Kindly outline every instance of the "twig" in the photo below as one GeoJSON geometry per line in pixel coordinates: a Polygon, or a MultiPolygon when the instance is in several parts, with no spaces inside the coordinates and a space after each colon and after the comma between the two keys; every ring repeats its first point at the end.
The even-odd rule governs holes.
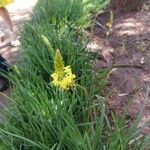
{"type": "Polygon", "coordinates": [[[110,68],[132,68],[143,69],[143,66],[135,64],[125,64],[121,65],[117,64],[115,64],[110,68]]]}

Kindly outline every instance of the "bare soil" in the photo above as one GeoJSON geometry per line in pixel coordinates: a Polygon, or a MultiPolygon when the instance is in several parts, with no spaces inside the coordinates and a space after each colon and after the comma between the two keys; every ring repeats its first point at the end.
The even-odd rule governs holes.
{"type": "MultiPolygon", "coordinates": [[[[146,121],[150,120],[150,92],[148,95],[147,91],[150,84],[150,11],[145,11],[141,12],[128,14],[121,14],[115,18],[113,24],[112,30],[107,37],[106,32],[108,32],[108,28],[106,25],[109,20],[109,14],[103,14],[99,15],[96,19],[96,24],[91,32],[92,36],[92,42],[88,46],[88,47],[104,56],[104,59],[99,60],[95,61],[94,65],[94,69],[98,70],[109,67],[113,65],[128,65],[133,67],[120,67],[113,71],[108,78],[109,82],[106,90],[111,94],[106,95],[107,101],[110,105],[117,113],[119,115],[123,113],[128,104],[131,105],[128,112],[128,116],[132,121],[136,118],[138,114],[140,109],[145,101],[145,98],[147,98],[146,103],[144,110],[144,115],[141,122],[139,125],[140,128],[146,121]],[[137,65],[142,67],[140,69],[137,65]]],[[[144,130],[145,133],[150,133],[150,127],[144,130]]]]}

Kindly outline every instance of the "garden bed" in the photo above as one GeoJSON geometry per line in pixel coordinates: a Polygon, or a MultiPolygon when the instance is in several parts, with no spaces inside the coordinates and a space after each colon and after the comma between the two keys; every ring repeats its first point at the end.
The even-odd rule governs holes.
{"type": "Polygon", "coordinates": [[[9,75],[10,81],[12,84],[12,89],[9,106],[4,111],[5,119],[1,124],[0,133],[1,131],[1,147],[4,149],[30,149],[35,150],[39,149],[43,150],[56,149],[73,150],[82,149],[86,150],[95,149],[136,149],[137,147],[143,149],[149,144],[149,137],[144,137],[141,133],[137,126],[140,120],[141,116],[128,128],[125,121],[126,115],[122,117],[116,116],[114,112],[109,110],[105,100],[99,93],[99,87],[97,87],[99,73],[93,74],[91,63],[90,63],[93,59],[87,49],[88,37],[84,34],[84,29],[90,25],[93,14],[105,6],[106,2],[102,0],[98,1],[64,0],[39,0],[39,1],[34,10],[33,16],[31,18],[24,26],[21,33],[21,59],[13,68],[13,72],[9,75]]]}
{"type": "MultiPolygon", "coordinates": [[[[150,42],[150,23],[149,19],[150,15],[149,11],[144,11],[136,13],[130,13],[121,15],[114,19],[112,31],[107,39],[106,36],[106,31],[99,26],[94,27],[94,32],[93,45],[91,42],[90,46],[95,45],[95,51],[102,54],[104,59],[95,62],[94,67],[97,71],[98,70],[109,67],[115,65],[119,65],[121,66],[111,73],[109,77],[109,82],[108,91],[111,91],[109,96],[105,95],[109,104],[118,114],[122,114],[129,103],[133,103],[128,112],[128,117],[132,120],[136,118],[138,114],[146,96],[147,90],[150,83],[150,60],[149,62],[150,54],[149,50],[150,42]],[[137,67],[141,65],[141,68],[137,67]]],[[[150,119],[149,112],[150,108],[149,107],[149,95],[148,98],[143,117],[141,123],[138,125],[140,126],[150,119]]],[[[100,15],[98,21],[102,20],[104,15],[100,15]]],[[[149,134],[149,128],[145,129],[145,133],[149,134]]],[[[107,16],[105,26],[109,19],[109,13],[107,16]]]]}

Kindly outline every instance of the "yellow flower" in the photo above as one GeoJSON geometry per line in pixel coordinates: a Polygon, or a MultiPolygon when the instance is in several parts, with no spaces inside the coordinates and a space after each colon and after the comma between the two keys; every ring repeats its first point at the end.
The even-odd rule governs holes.
{"type": "Polygon", "coordinates": [[[56,53],[54,63],[55,72],[52,74],[51,75],[52,79],[53,79],[52,83],[53,85],[65,90],[70,90],[68,89],[72,88],[75,83],[75,80],[73,80],[77,77],[72,73],[71,67],[70,66],[66,66],[65,68],[61,54],[59,50],[57,50],[56,53]]]}
{"type": "Polygon", "coordinates": [[[54,60],[54,68],[56,73],[58,73],[58,74],[63,72],[64,64],[63,59],[59,50],[56,50],[56,52],[54,60]]]}

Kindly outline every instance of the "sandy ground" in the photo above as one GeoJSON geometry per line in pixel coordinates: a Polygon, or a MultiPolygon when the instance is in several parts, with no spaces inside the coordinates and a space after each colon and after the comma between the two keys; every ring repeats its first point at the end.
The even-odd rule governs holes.
{"type": "MultiPolygon", "coordinates": [[[[30,14],[32,11],[33,6],[36,4],[37,0],[17,0],[13,3],[8,5],[7,8],[10,14],[14,28],[15,31],[17,35],[17,38],[19,38],[19,31],[21,27],[22,23],[23,22],[28,19],[29,19],[30,14]]],[[[19,52],[19,47],[14,47],[10,46],[9,30],[6,24],[5,23],[1,17],[0,20],[0,38],[2,41],[4,37],[4,41],[0,43],[0,54],[11,64],[16,62],[19,52]]],[[[8,90],[3,93],[0,94],[0,112],[6,104],[6,95],[9,95],[9,90],[8,90]]],[[[1,117],[1,113],[0,115],[1,117]]]]}
{"type": "MultiPolygon", "coordinates": [[[[37,0],[17,0],[13,3],[8,5],[7,8],[10,14],[13,24],[14,29],[16,33],[18,33],[20,28],[23,21],[29,18],[29,16],[32,11],[32,9],[35,4],[37,0]]],[[[4,58],[6,58],[7,61],[11,63],[14,59],[12,58],[16,58],[18,53],[18,47],[11,47],[9,43],[10,39],[9,38],[9,30],[6,25],[2,18],[0,18],[0,37],[4,37],[2,36],[5,35],[5,41],[0,44],[0,54],[2,54],[4,58]]]]}

